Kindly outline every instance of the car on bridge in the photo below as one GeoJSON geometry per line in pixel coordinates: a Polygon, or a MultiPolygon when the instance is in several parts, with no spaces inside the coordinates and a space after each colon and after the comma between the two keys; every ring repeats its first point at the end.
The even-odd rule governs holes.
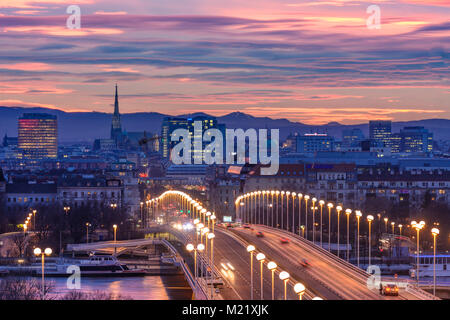
{"type": "Polygon", "coordinates": [[[289,239],[284,237],[281,237],[280,240],[281,243],[284,244],[288,244],[289,243],[289,239]]]}
{"type": "Polygon", "coordinates": [[[257,237],[264,237],[264,234],[260,231],[259,230],[256,234],[257,237]]]}
{"type": "Polygon", "coordinates": [[[299,262],[300,264],[301,265],[306,268],[306,267],[310,267],[311,266],[309,262],[307,261],[309,260],[303,259],[299,262]]]}
{"type": "Polygon", "coordinates": [[[250,225],[249,224],[245,224],[241,227],[245,228],[250,229],[250,225]]]}
{"type": "Polygon", "coordinates": [[[399,294],[399,290],[397,285],[393,284],[388,284],[384,286],[382,291],[383,295],[388,296],[398,296],[399,294]]]}

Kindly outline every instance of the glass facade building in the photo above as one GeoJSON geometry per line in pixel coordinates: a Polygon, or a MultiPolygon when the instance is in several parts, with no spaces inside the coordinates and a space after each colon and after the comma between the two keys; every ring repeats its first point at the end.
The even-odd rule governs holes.
{"type": "Polygon", "coordinates": [[[299,153],[313,153],[319,151],[334,151],[334,138],[326,134],[313,133],[315,134],[305,134],[302,136],[296,136],[296,151],[299,153]]]}
{"type": "Polygon", "coordinates": [[[51,159],[57,158],[57,118],[53,115],[41,113],[26,113],[21,117],[19,118],[18,125],[18,146],[22,153],[24,159],[34,160],[51,159]]]}
{"type": "Polygon", "coordinates": [[[386,121],[376,120],[374,121],[369,121],[369,136],[371,140],[379,141],[383,143],[386,147],[390,147],[391,137],[391,121],[386,121]]]}

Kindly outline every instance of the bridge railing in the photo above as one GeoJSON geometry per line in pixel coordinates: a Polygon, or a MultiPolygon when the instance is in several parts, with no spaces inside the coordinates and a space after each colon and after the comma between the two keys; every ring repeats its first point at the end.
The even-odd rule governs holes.
{"type": "Polygon", "coordinates": [[[292,232],[263,225],[260,227],[266,228],[270,230],[277,231],[282,233],[286,233],[294,237],[305,244],[312,247],[321,254],[325,256],[346,267],[361,277],[365,280],[370,276],[366,271],[354,265],[326,250],[320,246],[292,232]]]}
{"type": "Polygon", "coordinates": [[[162,242],[175,256],[176,258],[176,264],[180,266],[182,269],[190,286],[192,289],[197,300],[205,300],[207,299],[207,295],[204,290],[204,289],[198,282],[192,274],[189,268],[185,262],[184,263],[184,259],[181,259],[179,254],[175,247],[168,241],[164,239],[162,242]]]}

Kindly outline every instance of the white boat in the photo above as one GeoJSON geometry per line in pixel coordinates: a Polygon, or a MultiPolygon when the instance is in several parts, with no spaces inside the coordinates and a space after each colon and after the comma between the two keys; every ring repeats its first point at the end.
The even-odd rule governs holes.
{"type": "MultiPolygon", "coordinates": [[[[68,276],[74,272],[73,266],[79,267],[82,276],[131,276],[144,275],[146,272],[142,269],[129,269],[125,264],[121,264],[116,257],[109,255],[91,255],[88,259],[65,258],[58,258],[53,262],[45,262],[45,275],[52,276],[68,276]]],[[[36,273],[40,275],[42,272],[41,268],[36,268],[36,273]]]]}
{"type": "MultiPolygon", "coordinates": [[[[434,264],[433,261],[433,255],[419,255],[419,278],[433,277],[434,264]]],[[[450,255],[436,255],[436,277],[443,277],[450,278],[450,255]]],[[[414,278],[416,277],[417,256],[412,256],[414,262],[413,267],[409,271],[410,276],[414,278]]]]}

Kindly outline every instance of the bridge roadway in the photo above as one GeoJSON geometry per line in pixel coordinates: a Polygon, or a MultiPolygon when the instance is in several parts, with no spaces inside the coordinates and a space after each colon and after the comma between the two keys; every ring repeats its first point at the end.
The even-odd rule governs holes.
{"type": "Polygon", "coordinates": [[[400,288],[400,292],[398,297],[387,296],[381,296],[377,288],[369,289],[367,285],[368,274],[363,271],[351,266],[344,261],[331,254],[329,255],[320,252],[321,248],[314,248],[313,244],[299,237],[287,232],[260,225],[253,225],[252,229],[236,228],[232,231],[263,252],[276,262],[287,271],[297,280],[303,283],[314,294],[326,299],[365,300],[418,300],[419,296],[414,295],[400,288]],[[305,268],[300,263],[301,259],[306,259],[311,265],[305,268]],[[288,238],[290,242],[286,244],[281,244],[280,239],[282,237],[288,238]],[[265,237],[256,237],[256,231],[261,231],[265,237]]]}
{"type": "MultiPolygon", "coordinates": [[[[299,299],[293,290],[293,283],[302,282],[307,289],[303,298],[308,300],[316,296],[326,299],[339,300],[370,300],[387,299],[400,300],[404,299],[413,300],[418,299],[418,297],[401,289],[399,297],[387,297],[379,295],[378,289],[369,289],[366,284],[368,276],[364,271],[355,272],[356,267],[350,268],[340,259],[332,255],[328,256],[316,250],[312,244],[303,239],[284,231],[258,225],[253,225],[251,230],[240,227],[227,230],[218,226],[215,230],[216,237],[214,241],[214,264],[221,274],[226,285],[221,291],[220,295],[222,299],[230,300],[239,299],[250,300],[250,255],[246,250],[247,245],[251,243],[267,257],[266,262],[272,260],[276,262],[279,267],[275,276],[274,287],[275,299],[284,299],[284,288],[283,283],[278,276],[281,270],[288,271],[291,277],[287,290],[288,299],[299,299]],[[304,258],[310,262],[310,267],[305,268],[298,263],[304,258]],[[290,244],[280,244],[280,236],[290,239],[290,244]],[[263,232],[264,237],[260,238],[255,236],[257,231],[263,232]]],[[[73,245],[75,250],[105,250],[112,249],[114,241],[107,242],[73,245]]],[[[130,247],[153,244],[159,240],[141,239],[140,240],[120,241],[116,243],[118,252],[130,247]]],[[[271,299],[271,273],[264,264],[263,271],[263,281],[264,299],[271,299]]],[[[260,299],[260,263],[254,258],[254,300],[260,299]]]]}

